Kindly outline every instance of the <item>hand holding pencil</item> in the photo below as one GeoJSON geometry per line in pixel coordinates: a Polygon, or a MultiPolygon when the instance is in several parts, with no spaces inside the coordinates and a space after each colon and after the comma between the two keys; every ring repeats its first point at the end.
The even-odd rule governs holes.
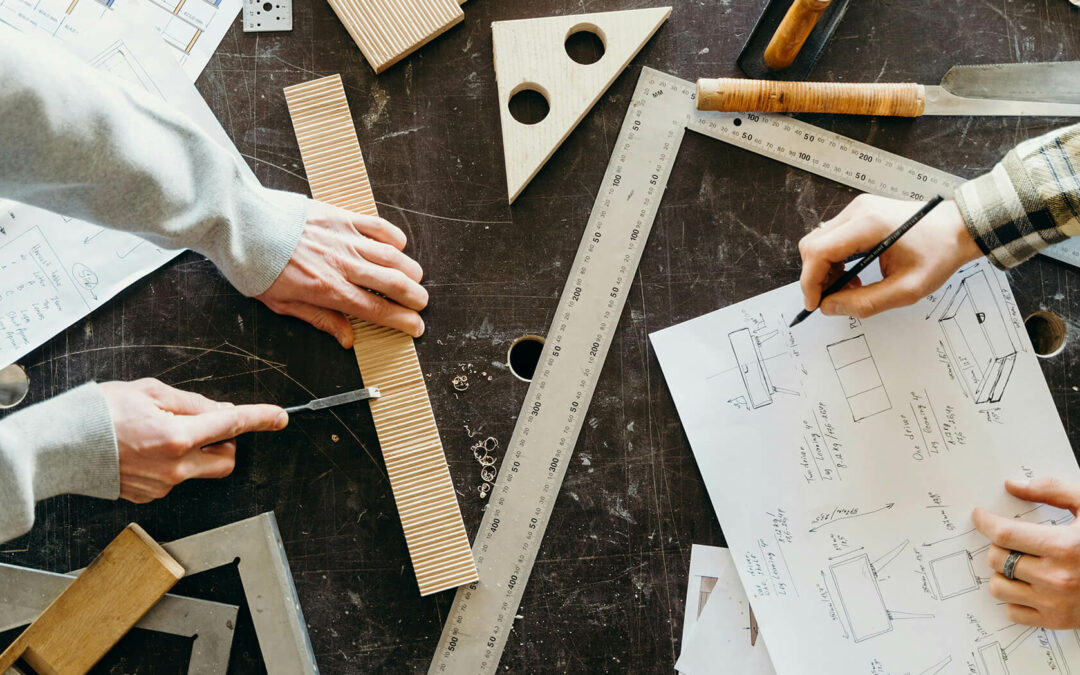
{"type": "Polygon", "coordinates": [[[889,309],[910,305],[936,290],[962,265],[982,256],[953,201],[945,200],[927,212],[920,222],[879,254],[883,281],[865,285],[856,277],[833,293],[825,292],[845,274],[844,262],[857,254],[870,252],[892,234],[919,209],[920,203],[861,194],[835,217],[804,237],[798,244],[803,264],[801,280],[806,312],[818,309],[825,315],[849,315],[862,319],[889,309]]]}

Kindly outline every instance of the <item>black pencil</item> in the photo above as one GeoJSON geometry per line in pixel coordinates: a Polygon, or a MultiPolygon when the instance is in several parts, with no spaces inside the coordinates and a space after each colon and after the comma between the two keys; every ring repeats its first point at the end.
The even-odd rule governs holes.
{"type": "MultiPolygon", "coordinates": [[[[828,296],[842,289],[862,271],[880,256],[902,236],[939,204],[945,199],[939,194],[930,200],[909,219],[879,243],[864,257],[847,271],[823,292],[818,305],[828,296]]],[[[788,327],[793,327],[809,317],[816,310],[808,310],[802,309],[788,327]]]]}

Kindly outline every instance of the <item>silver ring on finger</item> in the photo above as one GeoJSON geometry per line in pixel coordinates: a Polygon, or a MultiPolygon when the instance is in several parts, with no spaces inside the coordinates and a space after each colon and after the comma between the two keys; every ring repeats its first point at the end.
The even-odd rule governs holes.
{"type": "Polygon", "coordinates": [[[1018,561],[1024,554],[1021,552],[1013,550],[1009,553],[1004,562],[1003,567],[1003,576],[1010,580],[1015,580],[1014,572],[1018,561]]]}

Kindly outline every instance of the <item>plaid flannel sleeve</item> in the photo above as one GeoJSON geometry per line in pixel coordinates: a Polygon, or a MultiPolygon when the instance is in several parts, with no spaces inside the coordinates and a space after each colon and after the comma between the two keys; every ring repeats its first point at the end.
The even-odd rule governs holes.
{"type": "Polygon", "coordinates": [[[1017,265],[1047,247],[1080,233],[1080,123],[1024,142],[1011,151],[989,173],[962,184],[955,192],[955,199],[970,232],[983,253],[999,268],[1006,269],[1017,265]]]}

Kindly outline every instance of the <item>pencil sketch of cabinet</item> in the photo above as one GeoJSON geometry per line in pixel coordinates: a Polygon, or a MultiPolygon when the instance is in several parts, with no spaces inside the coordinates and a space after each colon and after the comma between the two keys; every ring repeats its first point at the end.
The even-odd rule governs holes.
{"type": "Polygon", "coordinates": [[[891,402],[865,335],[864,334],[827,345],[827,351],[844,393],[855,423],[892,408],[891,402]]]}
{"type": "Polygon", "coordinates": [[[762,352],[762,346],[780,335],[778,331],[774,330],[763,334],[752,334],[748,328],[742,328],[728,334],[729,342],[733,351],[739,373],[746,391],[750,406],[755,409],[771,404],[775,393],[783,393],[797,396],[798,392],[790,388],[779,386],[770,372],[766,363],[768,359],[762,352]]]}
{"type": "Polygon", "coordinates": [[[989,580],[978,575],[976,568],[988,567],[984,562],[977,566],[974,561],[977,556],[987,552],[989,544],[975,551],[961,550],[952,552],[929,561],[929,573],[939,599],[944,600],[977,590],[984,583],[989,580]]]}
{"type": "Polygon", "coordinates": [[[962,280],[952,297],[947,299],[939,324],[944,334],[947,348],[958,372],[957,376],[965,390],[976,403],[996,403],[1001,399],[1015,363],[1017,350],[1005,319],[999,310],[994,291],[984,272],[980,270],[962,280]]]}

